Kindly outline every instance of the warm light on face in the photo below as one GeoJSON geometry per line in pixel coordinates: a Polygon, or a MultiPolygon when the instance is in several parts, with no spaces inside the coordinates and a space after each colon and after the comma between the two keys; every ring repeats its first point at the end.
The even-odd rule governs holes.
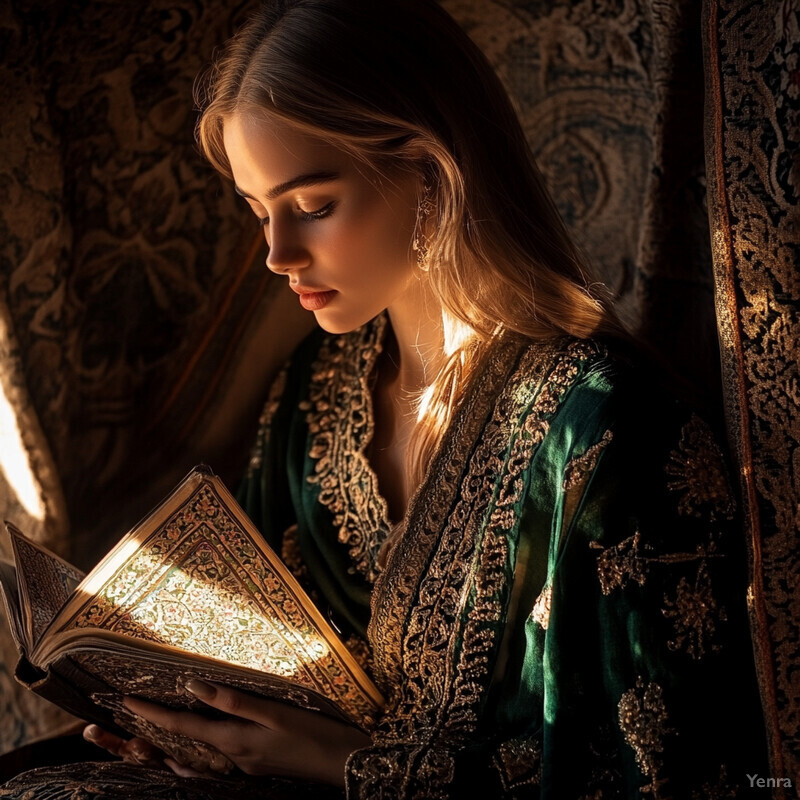
{"type": "Polygon", "coordinates": [[[0,470],[26,512],[36,521],[43,521],[46,515],[46,511],[34,473],[28,452],[24,444],[21,432],[15,412],[0,382],[0,470]]]}

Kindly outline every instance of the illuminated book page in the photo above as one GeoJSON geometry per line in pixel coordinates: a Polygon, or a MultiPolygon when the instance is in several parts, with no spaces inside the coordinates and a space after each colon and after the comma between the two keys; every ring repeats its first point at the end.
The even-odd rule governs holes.
{"type": "Polygon", "coordinates": [[[6,528],[11,539],[17,571],[20,611],[23,620],[28,647],[34,647],[48,626],[65,604],[85,576],[82,572],[42,546],[30,540],[11,524],[6,522],[6,528]]]}
{"type": "Polygon", "coordinates": [[[121,545],[121,552],[131,551],[123,561],[118,557],[100,565],[99,575],[91,574],[82,587],[83,603],[70,608],[69,620],[59,620],[59,630],[99,629],[130,638],[168,645],[182,650],[273,675],[312,690],[334,701],[355,720],[374,715],[381,697],[290,574],[272,552],[218,479],[203,475],[175,510],[169,511],[171,504],[162,507],[159,521],[131,534],[121,545]]]}

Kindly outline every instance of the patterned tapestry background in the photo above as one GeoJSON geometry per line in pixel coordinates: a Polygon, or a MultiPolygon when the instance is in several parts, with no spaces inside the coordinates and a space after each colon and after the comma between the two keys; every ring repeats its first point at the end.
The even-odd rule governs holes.
{"type": "MultiPolygon", "coordinates": [[[[254,226],[225,184],[199,159],[192,141],[194,76],[255,1],[221,4],[203,0],[37,2],[13,0],[0,6],[0,198],[0,380],[17,413],[35,480],[35,503],[21,503],[18,488],[0,475],[0,511],[85,568],[197,460],[207,460],[226,478],[236,476],[269,375],[309,324],[266,276],[254,226]]],[[[696,0],[442,0],[491,59],[509,89],[562,213],[618,300],[629,327],[654,344],[689,383],[696,403],[720,423],[724,396],[730,440],[739,459],[754,572],[754,626],[777,775],[800,775],[800,701],[792,667],[798,663],[800,600],[785,591],[799,571],[797,501],[800,486],[797,350],[798,326],[798,107],[800,91],[798,0],[708,2],[704,17],[696,0]],[[720,385],[714,288],[723,341],[724,393],[720,385]]],[[[0,671],[0,717],[15,721],[0,731],[0,752],[53,729],[52,714],[15,690],[8,641],[0,671]]]]}

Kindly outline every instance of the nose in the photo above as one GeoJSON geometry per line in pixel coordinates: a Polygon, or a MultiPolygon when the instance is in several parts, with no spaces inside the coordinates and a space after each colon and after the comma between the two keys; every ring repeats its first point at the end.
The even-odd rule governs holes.
{"type": "Polygon", "coordinates": [[[271,221],[269,229],[265,229],[265,236],[268,246],[268,254],[266,260],[267,268],[277,274],[284,274],[290,271],[307,266],[310,262],[310,255],[297,228],[289,223],[282,224],[271,221]]]}

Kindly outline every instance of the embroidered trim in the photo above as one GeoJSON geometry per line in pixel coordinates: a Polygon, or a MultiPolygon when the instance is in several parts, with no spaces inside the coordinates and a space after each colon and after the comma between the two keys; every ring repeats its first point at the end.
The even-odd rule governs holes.
{"type": "Polygon", "coordinates": [[[678,502],[678,513],[685,516],[702,517],[704,509],[712,522],[719,516],[725,519],[732,519],[736,508],[722,455],[707,424],[694,413],[687,424],[682,428],[679,444],[670,454],[665,471],[673,479],[666,484],[671,491],[683,493],[678,502]]]}
{"type": "MultiPolygon", "coordinates": [[[[403,688],[393,696],[376,733],[376,743],[424,742],[416,760],[403,757],[390,764],[384,751],[380,756],[383,769],[397,769],[397,781],[421,787],[418,766],[435,752],[450,751],[469,738],[476,729],[480,704],[490,677],[492,654],[501,632],[509,578],[509,548],[526,490],[525,474],[535,449],[547,433],[549,421],[580,372],[582,361],[599,353],[592,343],[574,342],[565,348],[508,339],[496,345],[448,430],[430,470],[429,477],[412,500],[405,534],[395,547],[373,593],[373,612],[369,631],[381,685],[403,688]]],[[[407,797],[438,797],[452,765],[452,756],[437,762],[439,774],[429,773],[424,792],[407,797]]]]}
{"type": "Polygon", "coordinates": [[[284,531],[281,541],[281,560],[299,582],[308,590],[308,573],[307,566],[302,557],[298,540],[298,528],[297,524],[293,524],[284,531]]]}
{"type": "Polygon", "coordinates": [[[374,426],[372,400],[367,381],[381,350],[387,319],[384,313],[358,330],[339,336],[325,337],[313,365],[308,399],[298,405],[305,413],[311,441],[308,455],[315,463],[313,473],[307,477],[308,483],[319,486],[318,501],[331,512],[339,543],[346,546],[352,562],[349,572],[361,574],[368,582],[374,582],[379,572],[378,553],[390,530],[387,505],[380,493],[376,476],[368,461],[365,451],[373,436],[374,426]]]}
{"type": "Polygon", "coordinates": [[[263,456],[269,437],[273,418],[278,408],[286,386],[288,367],[288,362],[282,368],[274,379],[269,391],[267,400],[260,415],[258,431],[249,462],[246,477],[251,478],[256,471],[260,470],[263,462],[263,456]]]}

